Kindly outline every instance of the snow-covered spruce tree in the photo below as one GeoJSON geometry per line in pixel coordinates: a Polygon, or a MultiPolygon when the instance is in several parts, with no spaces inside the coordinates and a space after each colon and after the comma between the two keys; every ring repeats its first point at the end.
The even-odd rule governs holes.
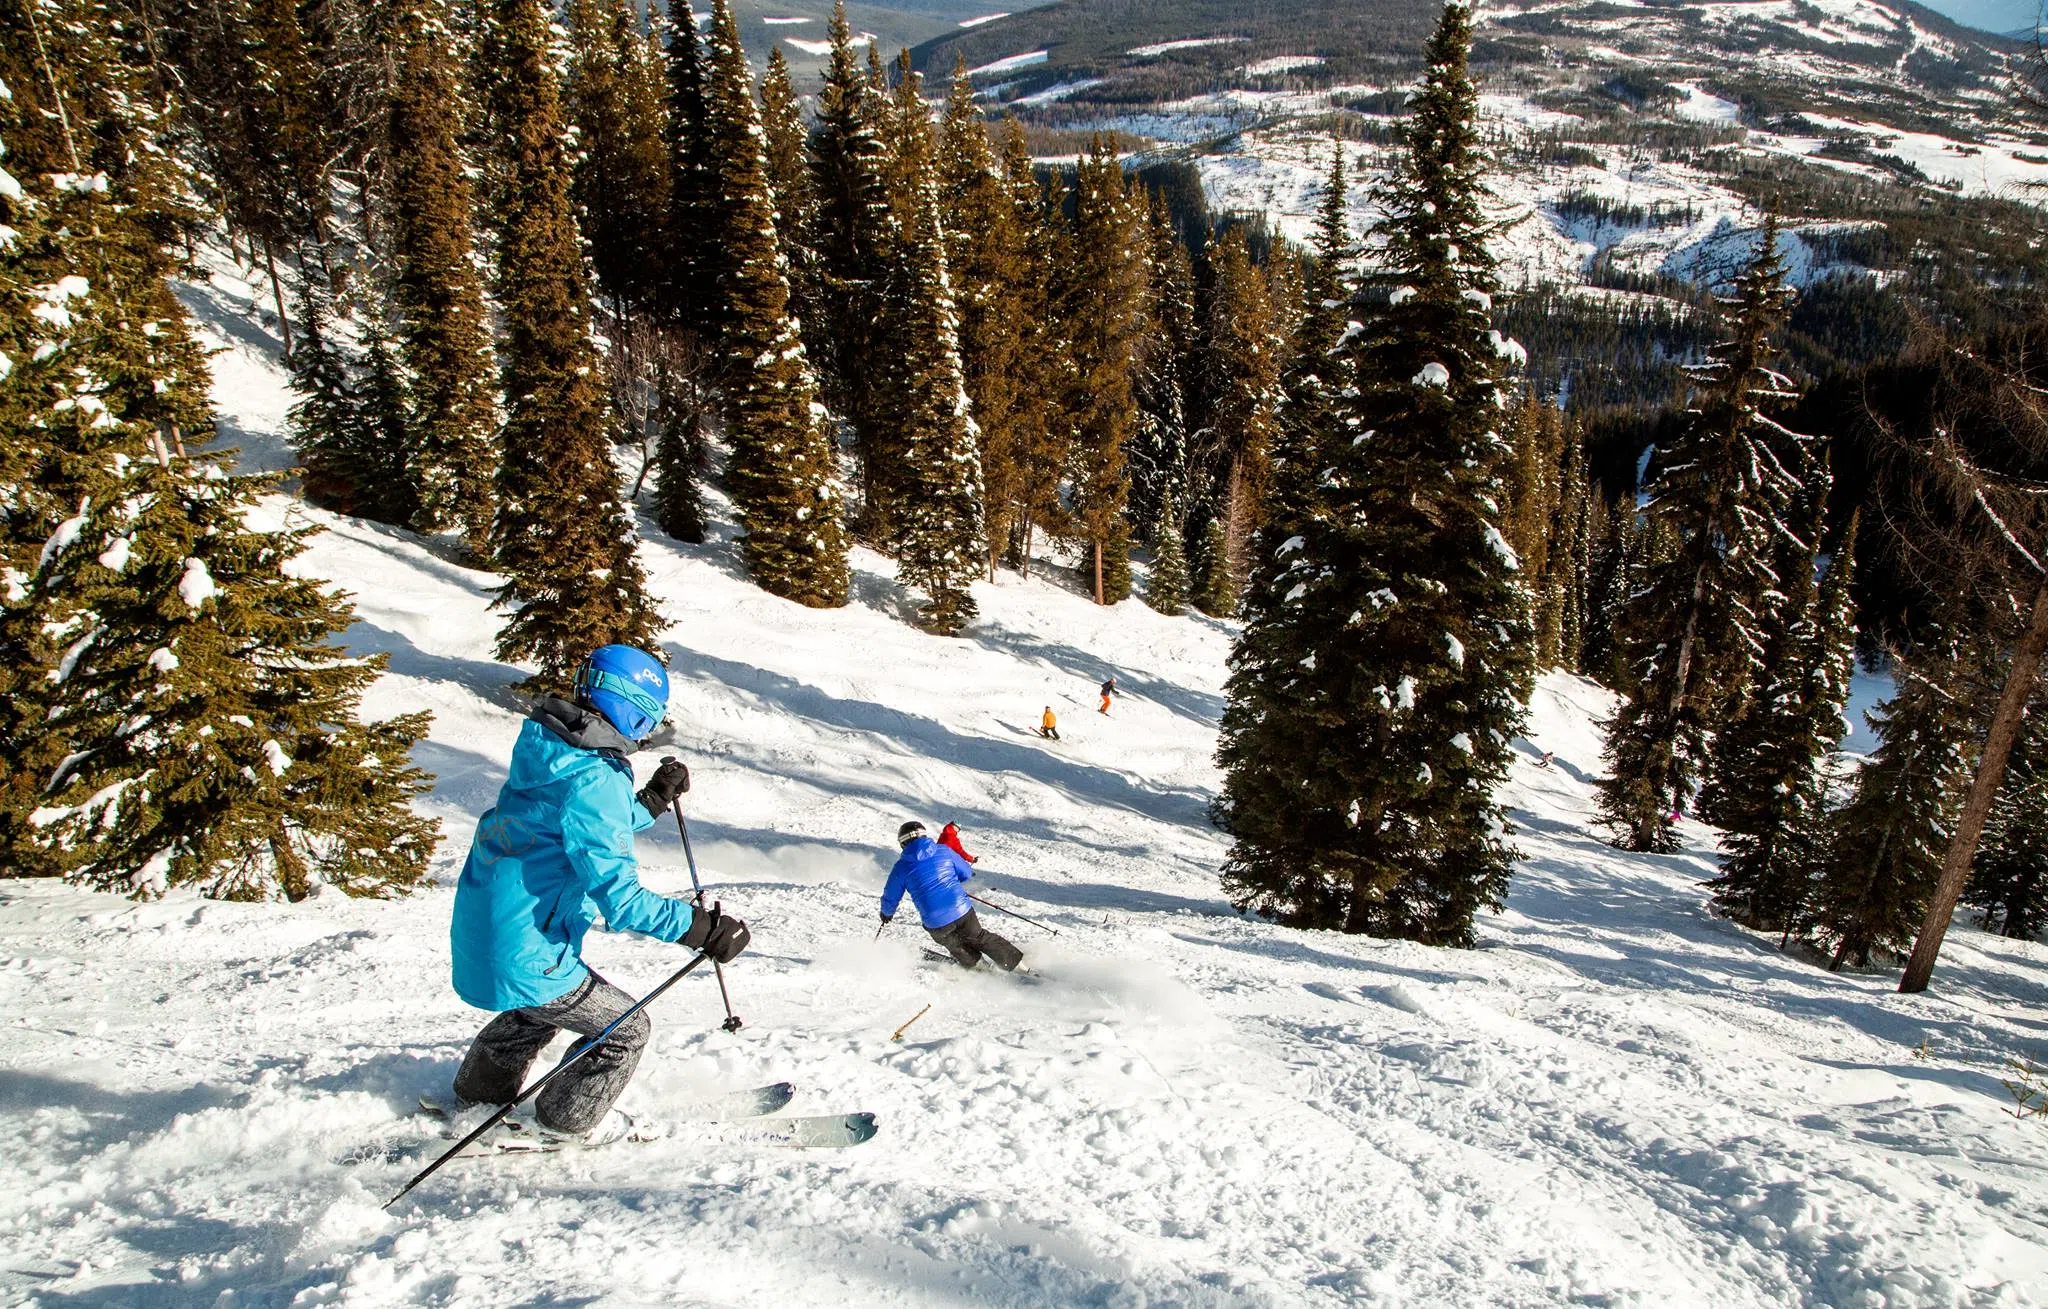
{"type": "Polygon", "coordinates": [[[613,422],[590,329],[590,310],[573,210],[559,91],[549,52],[549,26],[538,0],[497,0],[495,29],[504,55],[491,108],[504,182],[497,206],[498,300],[505,328],[501,346],[506,412],[496,484],[500,509],[493,530],[494,564],[507,579],[496,603],[512,612],[496,643],[500,659],[534,661],[542,686],[562,687],[588,650],[610,642],[649,645],[661,625],[635,554],[636,536],[623,510],[610,450],[613,422]]]}
{"type": "Polygon", "coordinates": [[[1319,474],[1285,460],[1231,672],[1219,760],[1227,774],[1220,815],[1235,837],[1224,885],[1235,903],[1294,925],[1469,946],[1477,910],[1501,904],[1513,855],[1493,789],[1504,776],[1530,684],[1530,602],[1500,528],[1505,356],[1513,351],[1490,327],[1492,276],[1475,90],[1469,75],[1470,9],[1446,5],[1404,131],[1405,148],[1380,198],[1386,215],[1378,229],[1390,304],[1344,347],[1355,384],[1339,429],[1325,435],[1319,474]]]}
{"type": "Polygon", "coordinates": [[[150,894],[181,882],[232,896],[302,895],[321,882],[365,895],[417,881],[433,848],[434,826],[408,807],[426,781],[406,760],[426,714],[366,726],[356,719],[357,698],[383,662],[350,660],[331,640],[354,620],[343,601],[283,572],[304,534],[251,531],[245,520],[267,484],[179,454],[180,435],[207,425],[205,364],[164,278],[174,266],[166,248],[186,221],[161,133],[170,109],[134,71],[144,65],[100,6],[66,2],[35,10],[43,76],[29,79],[0,55],[0,157],[22,176],[0,179],[0,219],[11,231],[0,257],[0,487],[0,749],[9,763],[0,792],[0,864],[13,876],[68,874],[99,886],[150,894]]]}
{"type": "Polygon", "coordinates": [[[1230,573],[1240,589],[1250,576],[1250,541],[1261,522],[1269,482],[1272,448],[1282,394],[1280,383],[1284,364],[1283,331],[1263,274],[1252,262],[1242,226],[1232,226],[1212,250],[1209,261],[1213,283],[1202,337],[1209,424],[1221,490],[1218,510],[1223,522],[1230,573]]]}
{"type": "Polygon", "coordinates": [[[1610,688],[1627,685],[1628,679],[1619,628],[1642,563],[1645,539],[1631,496],[1612,502],[1598,498],[1591,509],[1589,561],[1581,642],[1581,671],[1610,688]]]}
{"type": "Polygon", "coordinates": [[[1173,490],[1169,489],[1160,503],[1154,537],[1155,541],[1151,573],[1145,597],[1146,603],[1156,611],[1170,616],[1181,614],[1187,606],[1189,581],[1179,503],[1173,490]]]}
{"type": "Polygon", "coordinates": [[[1586,480],[1583,435],[1576,422],[1567,420],[1563,434],[1557,499],[1550,526],[1548,559],[1537,591],[1537,655],[1539,668],[1557,667],[1576,672],[1581,668],[1585,597],[1590,561],[1591,494],[1586,480]]]}
{"type": "Polygon", "coordinates": [[[2039,939],[2048,924],[2048,736],[2038,704],[2025,724],[2012,754],[1982,842],[1973,861],[1972,877],[1965,894],[1967,902],[1983,910],[1987,928],[2016,939],[2039,939]]]}
{"type": "Polygon", "coordinates": [[[354,350],[340,339],[326,279],[312,266],[300,280],[295,295],[295,347],[286,365],[297,398],[288,413],[288,430],[302,470],[302,489],[311,502],[341,513],[387,521],[398,519],[396,497],[403,492],[401,450],[379,449],[365,398],[362,371],[354,350]]]}
{"type": "Polygon", "coordinates": [[[891,207],[895,211],[896,251],[882,310],[897,357],[893,384],[892,447],[901,448],[902,466],[895,479],[903,491],[896,512],[899,582],[929,597],[922,616],[926,628],[941,635],[957,635],[977,612],[970,585],[983,572],[985,544],[978,431],[965,387],[938,187],[936,140],[921,94],[921,80],[909,64],[907,50],[900,66],[894,129],[891,207]]]}
{"type": "Polygon", "coordinates": [[[1673,849],[1672,814],[1690,801],[1709,735],[1729,706],[1746,700],[1761,649],[1762,603],[1775,585],[1771,542],[1785,529],[1782,518],[1797,492],[1806,439],[1784,429],[1765,411],[1792,398],[1791,383],[1771,366],[1772,338],[1789,301],[1775,215],[1766,215],[1755,256],[1724,303],[1731,333],[1693,373],[1695,394],[1678,440],[1653,456],[1647,483],[1649,526],[1670,533],[1676,549],[1644,570],[1622,615],[1623,647],[1630,663],[1626,700],[1606,725],[1605,759],[1610,775],[1598,784],[1602,816],[1618,830],[1617,844],[1632,851],[1673,849]]]}
{"type": "Polygon", "coordinates": [[[963,377],[980,435],[987,574],[990,580],[1019,523],[1023,468],[1020,456],[1040,402],[1035,394],[1040,366],[1035,347],[1040,330],[1034,319],[1038,275],[1023,222],[995,159],[964,66],[956,67],[939,146],[940,201],[947,241],[947,264],[954,292],[963,377]]]}
{"type": "Polygon", "coordinates": [[[1130,595],[1130,530],[1124,514],[1129,487],[1126,446],[1135,424],[1134,395],[1141,333],[1147,318],[1148,274],[1143,217],[1127,183],[1117,153],[1107,138],[1097,137],[1077,167],[1069,256],[1058,271],[1057,311],[1065,322],[1067,373],[1061,402],[1063,418],[1072,437],[1068,458],[1073,536],[1083,549],[1082,574],[1098,604],[1115,604],[1130,595]]]}
{"type": "Polygon", "coordinates": [[[822,317],[809,339],[825,349],[817,361],[829,405],[852,427],[863,496],[859,528],[866,539],[885,542],[890,535],[885,459],[872,448],[882,422],[891,347],[878,332],[881,296],[893,243],[887,188],[883,122],[887,115],[884,95],[861,65],[842,0],[837,0],[830,25],[831,54],[817,102],[817,121],[811,144],[817,207],[815,241],[822,317]]]}
{"type": "Polygon", "coordinates": [[[768,178],[776,204],[778,233],[789,269],[791,312],[806,335],[807,351],[815,355],[809,344],[824,322],[816,241],[816,198],[809,156],[809,127],[805,120],[802,98],[796,92],[787,61],[778,45],[771,52],[760,95],[768,178]]]}
{"type": "Polygon", "coordinates": [[[1197,609],[1213,617],[1228,618],[1236,616],[1238,607],[1238,592],[1230,571],[1224,527],[1221,519],[1212,512],[1205,518],[1193,553],[1190,601],[1197,609]]]}
{"type": "Polygon", "coordinates": [[[1172,225],[1162,192],[1151,193],[1147,232],[1150,318],[1144,330],[1136,390],[1138,421],[1130,446],[1131,487],[1129,515],[1141,538],[1157,545],[1164,507],[1170,498],[1178,508],[1176,521],[1185,516],[1194,442],[1194,388],[1199,372],[1195,349],[1196,280],[1190,254],[1172,225]]]}
{"type": "Polygon", "coordinates": [[[665,228],[664,307],[668,327],[685,329],[714,342],[720,326],[713,316],[720,302],[715,281],[719,264],[714,244],[716,176],[708,124],[708,70],[695,12],[689,0],[674,0],[667,10],[667,134],[669,177],[665,228]]]}
{"type": "Polygon", "coordinates": [[[1717,911],[1756,930],[1803,933],[1813,887],[1822,862],[1828,817],[1827,761],[1840,742],[1854,659],[1854,613],[1849,589],[1856,528],[1854,520],[1837,543],[1817,590],[1813,577],[1821,551],[1823,489],[1831,479],[1817,472],[1808,496],[1816,503],[1800,543],[1788,540],[1780,546],[1779,596],[1766,631],[1757,687],[1743,713],[1716,736],[1702,800],[1701,815],[1723,830],[1724,855],[1719,876],[1709,883],[1717,911]]]}
{"type": "Polygon", "coordinates": [[[1334,357],[1350,319],[1353,287],[1350,266],[1355,254],[1346,213],[1348,186],[1341,143],[1333,141],[1331,165],[1318,208],[1317,226],[1292,349],[1283,374],[1279,423],[1285,437],[1296,450],[1313,451],[1339,423],[1339,394],[1343,385],[1343,365],[1334,357]]]}
{"type": "Polygon", "coordinates": [[[1879,950],[1903,951],[1912,943],[1941,870],[1943,858],[1969,776],[1969,713],[1952,692],[1958,660],[1952,644],[1943,642],[1914,659],[1894,656],[1895,694],[1866,717],[1880,744],[1855,777],[1853,799],[1833,816],[1822,876],[1816,891],[1813,918],[1836,970],[1846,963],[1867,968],[1879,950]]]}
{"type": "Polygon", "coordinates": [[[386,122],[392,296],[401,359],[408,375],[410,438],[404,478],[414,509],[412,525],[426,532],[458,526],[473,557],[485,557],[494,513],[497,415],[490,324],[475,254],[472,225],[475,203],[458,140],[461,131],[458,68],[453,60],[446,0],[407,0],[392,14],[392,72],[386,122]]]}
{"type": "Polygon", "coordinates": [[[725,481],[746,532],[741,546],[752,578],[766,591],[814,607],[835,607],[846,602],[849,583],[846,537],[822,406],[817,403],[815,378],[788,306],[787,268],[781,253],[750,72],[729,5],[715,0],[707,52],[709,136],[718,179],[715,203],[725,330],[725,434],[729,452],[725,481]]]}

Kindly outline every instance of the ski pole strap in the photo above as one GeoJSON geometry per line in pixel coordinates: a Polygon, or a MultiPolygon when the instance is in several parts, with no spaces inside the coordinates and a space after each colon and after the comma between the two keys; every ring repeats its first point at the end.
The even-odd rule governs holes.
{"type": "Polygon", "coordinates": [[[513,1101],[502,1106],[484,1122],[416,1175],[382,1207],[388,1209],[547,1085],[563,1072],[599,1046],[621,1024],[643,1009],[705,961],[709,955],[700,952],[679,970],[622,1013],[598,1034],[577,1045],[549,1072],[519,1094],[513,1101]]]}

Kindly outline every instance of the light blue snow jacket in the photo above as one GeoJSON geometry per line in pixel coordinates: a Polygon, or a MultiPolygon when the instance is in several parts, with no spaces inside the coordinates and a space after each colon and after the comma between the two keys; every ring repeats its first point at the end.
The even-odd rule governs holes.
{"type": "Polygon", "coordinates": [[[559,998],[581,982],[587,970],[580,959],[580,945],[598,913],[611,931],[634,931],[672,942],[684,936],[693,916],[688,902],[649,892],[638,882],[633,840],[655,820],[636,800],[631,770],[624,757],[633,745],[596,714],[552,697],[540,700],[520,732],[497,804],[482,817],[457,887],[451,931],[453,985],[462,1000],[481,1009],[501,1011],[543,1004],[559,998]]]}
{"type": "Polygon", "coordinates": [[[912,840],[904,849],[887,880],[881,899],[881,913],[892,918],[907,890],[927,930],[936,930],[962,919],[973,907],[962,886],[973,876],[972,867],[951,850],[925,835],[912,840]]]}

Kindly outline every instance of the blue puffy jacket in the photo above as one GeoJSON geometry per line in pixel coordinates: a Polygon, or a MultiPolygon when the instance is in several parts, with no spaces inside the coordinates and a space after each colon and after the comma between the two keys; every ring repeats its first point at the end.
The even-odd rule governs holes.
{"type": "Polygon", "coordinates": [[[962,887],[973,875],[971,866],[949,849],[927,836],[916,837],[906,846],[888,877],[881,899],[881,914],[893,917],[906,890],[909,894],[925,927],[933,931],[963,918],[973,907],[962,887]]]}
{"type": "Polygon", "coordinates": [[[633,837],[655,821],[635,799],[632,772],[624,757],[634,746],[600,716],[552,696],[538,702],[514,746],[508,777],[495,806],[482,817],[457,887],[451,933],[454,987],[462,1000],[481,1009],[502,1011],[547,1003],[564,995],[584,978],[580,946],[597,913],[611,931],[633,931],[669,941],[681,939],[693,919],[690,904],[644,890],[637,878],[633,837]]]}

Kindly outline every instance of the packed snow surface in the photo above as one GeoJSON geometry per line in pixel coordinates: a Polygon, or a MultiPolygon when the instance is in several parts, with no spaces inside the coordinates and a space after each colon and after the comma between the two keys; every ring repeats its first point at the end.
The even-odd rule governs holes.
{"type": "MultiPolygon", "coordinates": [[[[823,613],[769,598],[741,578],[727,527],[701,548],[650,540],[642,556],[669,623],[673,724],[635,766],[681,754],[696,775],[686,806],[708,891],[754,926],[754,947],[725,972],[744,1028],[726,1035],[712,980],[691,977],[654,1006],[655,1038],[622,1107],[673,1135],[601,1151],[457,1161],[388,1213],[380,1205],[442,1145],[406,1117],[417,1096],[442,1094],[480,1015],[448,990],[449,883],[503,776],[519,717],[514,668],[492,657],[491,576],[459,568],[413,534],[326,515],[278,498],[263,513],[326,523],[301,565],[349,586],[360,612],[345,644],[392,657],[368,710],[435,713],[417,760],[440,778],[426,806],[446,828],[434,886],[399,902],[211,903],[184,892],[143,904],[44,882],[0,882],[0,1298],[36,1306],[755,1305],[2011,1306],[2048,1303],[2048,1130],[2006,1113],[2004,1060],[2047,1055],[2048,948],[1956,931],[1928,995],[1899,997],[1890,975],[1828,974],[1703,911],[1711,832],[1688,824],[1673,856],[1617,854],[1589,824],[1605,692],[1565,675],[1542,678],[1504,797],[1523,856],[1507,904],[1468,952],[1280,929],[1233,914],[1217,887],[1228,841],[1205,822],[1230,628],[1129,603],[1103,610],[1057,578],[977,586],[981,620],[958,641],[917,634],[883,558],[858,553],[854,603],[823,613]],[[977,891],[1058,931],[986,914],[1029,953],[1030,976],[971,975],[926,963],[908,915],[877,936],[876,899],[901,820],[958,821],[980,862],[977,891]],[[787,1078],[800,1088],[789,1112],[874,1111],[882,1134],[850,1152],[790,1152],[664,1114],[692,1096],[787,1078]],[[1098,715],[1094,686],[1113,671],[1125,696],[1098,715]],[[1060,715],[1061,742],[1034,734],[1045,705],[1060,715]]],[[[261,330],[234,328],[241,356],[219,398],[257,460],[279,457],[252,425],[279,402],[277,374],[258,369],[261,330]]],[[[636,994],[681,965],[677,947],[593,932],[588,958],[636,994]]],[[[674,828],[663,823],[638,843],[645,881],[668,894],[690,885],[674,828]]],[[[220,287],[194,289],[197,306],[238,302],[220,287]]]]}
{"type": "Polygon", "coordinates": [[[1043,63],[1049,58],[1049,52],[1043,49],[1035,51],[1009,56],[968,70],[970,76],[1007,72],[1043,63]]]}
{"type": "Polygon", "coordinates": [[[957,25],[964,29],[972,28],[1010,16],[1009,12],[1003,11],[974,17],[959,21],[957,25]]]}
{"type": "Polygon", "coordinates": [[[1178,51],[1225,44],[1241,43],[1249,39],[1235,34],[1198,38],[1180,39],[1134,47],[1127,51],[1127,55],[1143,58],[1151,58],[1178,51]]]}

